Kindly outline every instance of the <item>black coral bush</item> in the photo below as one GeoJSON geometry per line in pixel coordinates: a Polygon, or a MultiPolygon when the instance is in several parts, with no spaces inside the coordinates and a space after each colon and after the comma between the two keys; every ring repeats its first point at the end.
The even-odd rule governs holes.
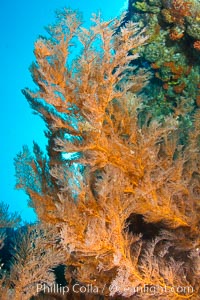
{"type": "Polygon", "coordinates": [[[26,225],[13,232],[12,240],[11,253],[12,255],[9,264],[6,269],[2,268],[3,273],[1,285],[1,300],[27,300],[38,293],[39,287],[45,285],[49,287],[53,285],[55,281],[55,275],[53,271],[54,267],[64,262],[64,255],[57,245],[57,241],[58,237],[56,237],[55,230],[45,225],[26,225]]]}
{"type": "MultiPolygon", "coordinates": [[[[31,67],[32,78],[39,88],[35,91],[24,90],[25,95],[34,111],[44,119],[47,127],[46,135],[48,139],[47,156],[43,154],[38,145],[34,145],[33,154],[25,147],[15,160],[18,188],[24,189],[30,198],[30,203],[35,209],[42,224],[54,226],[58,233],[66,267],[66,278],[70,287],[75,281],[84,285],[91,284],[98,287],[98,295],[110,296],[131,297],[146,299],[166,299],[197,298],[199,294],[200,258],[199,222],[200,200],[199,110],[194,117],[194,126],[189,135],[189,142],[187,146],[179,144],[179,122],[173,115],[161,123],[149,115],[140,117],[143,104],[141,90],[144,85],[148,83],[149,74],[143,69],[136,69],[132,62],[138,58],[137,48],[146,41],[145,32],[138,32],[137,25],[131,22],[120,28],[121,20],[102,22],[99,16],[94,16],[94,24],[87,30],[81,26],[80,18],[77,13],[69,10],[64,10],[57,14],[57,24],[48,28],[49,38],[40,37],[35,45],[36,62],[31,67]],[[79,57],[73,59],[74,44],[81,43],[81,52],[79,57]]],[[[57,263],[52,261],[53,267],[57,263]]]]}

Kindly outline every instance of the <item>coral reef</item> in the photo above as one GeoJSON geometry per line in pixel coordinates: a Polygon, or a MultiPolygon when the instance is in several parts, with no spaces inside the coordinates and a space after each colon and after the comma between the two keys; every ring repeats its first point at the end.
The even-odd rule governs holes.
{"type": "Polygon", "coordinates": [[[145,113],[151,111],[154,117],[161,118],[174,112],[182,123],[183,128],[191,126],[190,116],[199,105],[199,92],[198,87],[200,80],[200,61],[199,57],[200,21],[200,10],[199,1],[193,0],[189,1],[183,0],[155,0],[157,1],[146,0],[137,2],[133,0],[129,0],[129,12],[127,19],[139,22],[141,28],[146,26],[149,37],[148,43],[140,49],[141,60],[139,64],[146,62],[152,71],[153,75],[150,87],[154,86],[154,92],[147,90],[148,96],[146,103],[146,108],[145,113]],[[187,110],[190,106],[190,112],[187,110]]]}
{"type": "MultiPolygon", "coordinates": [[[[99,16],[94,16],[92,26],[88,29],[83,28],[78,12],[67,9],[57,12],[57,22],[48,28],[49,37],[40,37],[35,44],[35,61],[30,68],[37,89],[33,91],[27,88],[23,92],[33,110],[43,118],[47,127],[46,135],[48,140],[47,153],[43,153],[38,145],[34,142],[33,153],[25,146],[15,159],[17,187],[23,189],[29,197],[31,206],[36,210],[40,223],[25,229],[15,243],[14,255],[9,269],[1,278],[2,296],[5,300],[71,299],[189,299],[196,300],[200,298],[200,204],[200,110],[194,100],[197,96],[198,64],[188,64],[187,52],[178,51],[184,44],[178,44],[180,39],[185,39],[188,33],[184,26],[188,18],[194,18],[193,3],[186,2],[181,6],[178,0],[163,2],[157,0],[135,4],[139,13],[133,17],[130,10],[129,15],[137,22],[141,11],[144,17],[139,24],[129,21],[124,23],[124,18],[103,22],[99,16]],[[169,13],[170,26],[164,19],[163,25],[155,25],[155,19],[169,13]],[[72,44],[81,46],[80,55],[74,59],[72,44]],[[184,124],[188,124],[185,131],[188,139],[181,139],[184,124]],[[58,283],[61,291],[66,290],[65,296],[53,288],[58,283]],[[151,78],[150,65],[155,71],[155,78],[151,78]],[[145,22],[151,19],[150,26],[144,29],[145,22]],[[184,27],[183,31],[179,31],[179,26],[184,27]],[[170,47],[165,43],[170,39],[170,47]],[[191,78],[196,80],[189,85],[191,78]],[[162,82],[161,88],[157,82],[162,82]]],[[[198,44],[193,50],[196,56],[198,44]]]]}

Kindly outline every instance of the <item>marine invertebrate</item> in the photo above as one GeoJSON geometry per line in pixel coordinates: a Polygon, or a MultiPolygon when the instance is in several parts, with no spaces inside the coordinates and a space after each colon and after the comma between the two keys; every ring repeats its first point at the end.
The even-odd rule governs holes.
{"type": "Polygon", "coordinates": [[[200,40],[197,40],[199,41],[195,41],[193,44],[193,46],[196,50],[200,51],[200,40]]]}
{"type": "MultiPolygon", "coordinates": [[[[164,65],[164,67],[168,67],[172,73],[178,76],[178,79],[184,71],[184,68],[180,65],[175,64],[175,62],[173,61],[169,61],[171,62],[166,62],[162,65],[164,65]]],[[[177,77],[173,78],[176,79],[177,79],[177,77]]]]}
{"type": "Polygon", "coordinates": [[[173,41],[181,39],[184,35],[184,28],[182,28],[179,26],[174,26],[171,30],[170,28],[170,33],[169,35],[171,40],[175,40],[173,41]]]}
{"type": "Polygon", "coordinates": [[[60,264],[64,261],[64,256],[62,252],[58,247],[56,239],[56,229],[45,225],[36,225],[32,226],[21,227],[15,235],[15,239],[13,242],[14,246],[12,252],[13,252],[12,261],[9,271],[4,280],[3,289],[4,292],[3,299],[8,300],[29,300],[32,295],[36,295],[38,292],[38,285],[43,285],[47,287],[51,286],[55,281],[55,276],[51,269],[60,264]]]}
{"type": "MultiPolygon", "coordinates": [[[[65,10],[58,14],[57,23],[49,30],[50,38],[41,38],[37,41],[35,51],[36,61],[32,67],[33,77],[38,86],[37,91],[23,90],[31,106],[45,120],[48,130],[48,158],[44,155],[35,143],[33,155],[26,147],[18,156],[15,162],[19,188],[24,188],[41,221],[45,224],[56,225],[61,238],[60,243],[64,249],[66,264],[69,268],[67,277],[83,284],[94,283],[98,286],[100,295],[141,296],[140,291],[135,291],[133,287],[144,288],[148,286],[161,286],[164,290],[156,292],[156,296],[161,297],[172,298],[180,297],[187,298],[199,295],[198,279],[199,269],[194,267],[199,260],[198,250],[199,242],[199,202],[196,189],[191,189],[191,181],[195,185],[195,180],[199,180],[199,151],[198,144],[200,123],[199,112],[194,115],[193,129],[189,134],[189,143],[184,147],[179,143],[179,124],[176,116],[166,117],[164,121],[152,118],[150,114],[140,116],[143,102],[137,94],[139,87],[145,86],[148,81],[148,73],[141,69],[136,72],[133,62],[139,55],[129,55],[132,49],[141,46],[147,40],[143,31],[138,35],[138,26],[131,21],[119,29],[120,21],[101,22],[99,15],[94,18],[94,25],[88,30],[80,27],[81,23],[76,12],[65,10]],[[78,38],[83,47],[81,55],[69,66],[69,52],[72,42],[78,38]],[[171,290],[174,285],[193,287],[189,290],[171,290]],[[99,48],[95,49],[95,41],[98,41],[99,48]]],[[[181,70],[172,64],[176,75],[181,70]]],[[[166,75],[171,71],[169,67],[165,67],[166,75]]]]}
{"type": "Polygon", "coordinates": [[[196,40],[200,40],[200,20],[198,20],[198,21],[191,17],[187,17],[187,22],[186,33],[191,37],[196,40]]]}
{"type": "Polygon", "coordinates": [[[197,95],[196,100],[196,104],[199,108],[200,106],[200,95],[197,95]]]}
{"type": "MultiPolygon", "coordinates": [[[[165,21],[169,20],[170,24],[171,22],[176,24],[183,25],[185,21],[185,17],[187,17],[191,15],[191,7],[192,3],[188,1],[182,0],[172,0],[168,1],[163,1],[164,4],[166,9],[168,10],[168,14],[171,16],[165,19],[167,20],[165,21]]],[[[165,17],[167,15],[165,11],[164,12],[165,17]]]]}
{"type": "Polygon", "coordinates": [[[175,93],[180,94],[178,93],[182,93],[185,88],[186,84],[184,82],[178,85],[174,86],[174,88],[173,88],[175,93]]]}

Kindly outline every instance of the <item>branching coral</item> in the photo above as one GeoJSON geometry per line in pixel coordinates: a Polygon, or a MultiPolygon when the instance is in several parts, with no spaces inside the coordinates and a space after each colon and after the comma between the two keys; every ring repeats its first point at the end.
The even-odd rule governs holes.
{"type": "MultiPolygon", "coordinates": [[[[119,30],[120,21],[102,22],[97,15],[94,19],[94,25],[88,30],[81,27],[77,14],[69,10],[65,10],[58,15],[58,24],[49,28],[50,38],[41,38],[36,42],[35,49],[36,62],[32,67],[33,77],[39,88],[36,92],[26,89],[24,93],[33,109],[42,116],[48,126],[48,159],[44,156],[35,143],[33,156],[25,147],[15,161],[19,188],[23,188],[30,197],[31,203],[43,223],[52,224],[58,229],[65,255],[65,262],[68,267],[66,274],[69,284],[75,280],[84,284],[96,284],[99,289],[99,294],[106,295],[134,296],[150,299],[151,295],[139,292],[142,288],[159,286],[162,290],[156,291],[156,297],[165,297],[165,299],[194,298],[199,294],[199,270],[196,266],[199,261],[199,186],[200,182],[199,143],[200,116],[198,110],[194,116],[193,129],[189,134],[188,146],[179,145],[179,125],[176,117],[166,117],[165,122],[160,122],[149,115],[141,115],[142,101],[136,93],[148,82],[148,73],[144,70],[137,71],[133,65],[133,61],[138,55],[128,55],[133,48],[137,50],[146,40],[143,30],[139,35],[136,24],[129,22],[119,30]],[[69,50],[78,37],[82,45],[82,54],[70,65],[69,50]],[[139,219],[145,224],[145,230],[134,221],[139,219]],[[176,290],[175,286],[190,287],[190,290],[176,290]],[[149,226],[155,229],[148,230],[149,226]]],[[[170,64],[175,76],[180,69],[170,64]]]]}
{"type": "Polygon", "coordinates": [[[64,255],[59,249],[56,240],[56,230],[47,226],[35,225],[33,226],[26,226],[21,228],[15,235],[15,239],[13,240],[12,261],[8,272],[4,275],[1,288],[2,291],[1,300],[27,300],[31,298],[31,296],[38,293],[38,286],[44,286],[49,287],[54,283],[55,279],[52,268],[60,264],[64,261],[64,255]]]}
{"type": "Polygon", "coordinates": [[[21,220],[20,216],[16,213],[10,213],[9,210],[9,206],[1,202],[0,205],[0,295],[2,300],[3,298],[2,292],[4,294],[7,287],[5,287],[5,283],[7,279],[7,268],[6,263],[4,259],[5,253],[9,256],[9,249],[6,249],[7,232],[7,229],[11,229],[18,226],[21,220]]]}

